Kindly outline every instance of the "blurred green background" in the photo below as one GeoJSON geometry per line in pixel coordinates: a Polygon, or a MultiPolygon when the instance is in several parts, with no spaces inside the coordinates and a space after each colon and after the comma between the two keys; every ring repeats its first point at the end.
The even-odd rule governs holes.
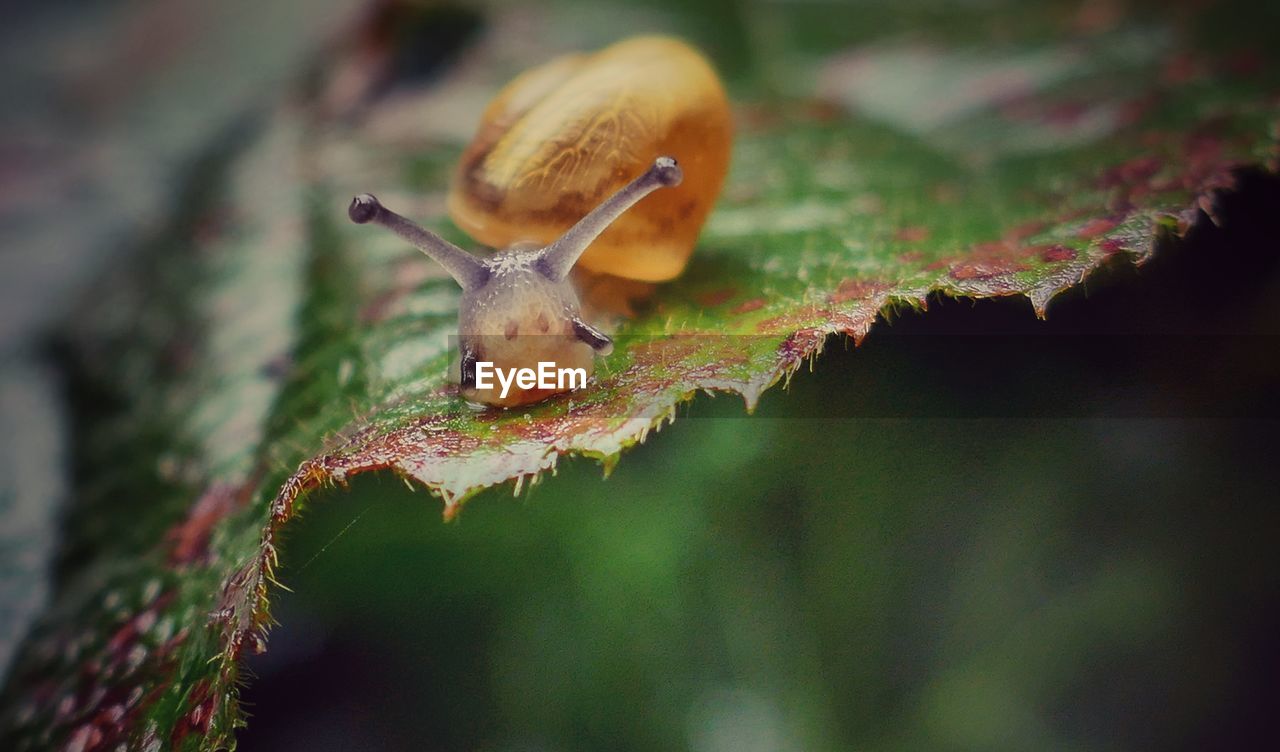
{"type": "Polygon", "coordinates": [[[1267,748],[1276,737],[1280,573],[1277,567],[1275,336],[1280,330],[1280,275],[1264,219],[1280,205],[1275,180],[1252,178],[1228,205],[1226,229],[1206,228],[1140,270],[1119,269],[1056,304],[1047,323],[1034,320],[1025,302],[934,301],[928,315],[903,314],[855,351],[838,343],[787,390],[768,393],[757,416],[746,418],[737,400],[701,398],[602,480],[598,465],[575,459],[518,500],[501,488],[469,501],[457,523],[442,524],[439,503],[387,476],[321,494],[285,540],[282,580],[297,592],[276,596],[270,651],[252,662],[243,749],[724,750],[946,749],[1075,750],[1267,748]],[[1234,279],[1234,295],[1209,298],[1192,292],[1234,279]],[[1228,252],[1243,265],[1243,281],[1213,263],[1228,252]]]}

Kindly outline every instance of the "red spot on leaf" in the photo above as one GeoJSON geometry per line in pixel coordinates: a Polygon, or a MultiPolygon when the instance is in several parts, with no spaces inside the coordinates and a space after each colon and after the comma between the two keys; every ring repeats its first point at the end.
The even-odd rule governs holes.
{"type": "Polygon", "coordinates": [[[731,313],[736,314],[743,314],[755,311],[761,309],[766,305],[766,301],[762,298],[755,298],[750,300],[745,301],[731,309],[731,313]]]}
{"type": "Polygon", "coordinates": [[[955,204],[961,197],[962,193],[961,189],[957,184],[950,182],[940,182],[933,185],[930,190],[930,194],[935,202],[943,204],[955,204]]]}
{"type": "Polygon", "coordinates": [[[1044,231],[1048,226],[1046,222],[1037,220],[1033,220],[1015,226],[1006,231],[1002,238],[1004,242],[1011,244],[1021,243],[1027,239],[1044,231]]]}
{"type": "Polygon", "coordinates": [[[1082,239],[1090,239],[1098,237],[1109,232],[1118,226],[1119,222],[1113,218],[1105,217],[1099,217],[1088,221],[1075,232],[1076,237],[1082,239]]]}
{"type": "Polygon", "coordinates": [[[189,710],[176,721],[170,739],[173,748],[179,748],[187,737],[193,734],[204,735],[209,731],[213,716],[217,710],[218,694],[212,691],[212,686],[209,680],[205,679],[196,684],[191,691],[187,706],[189,710]]]}
{"type": "Polygon", "coordinates": [[[1093,0],[1086,2],[1080,3],[1071,20],[1071,24],[1076,32],[1084,34],[1101,34],[1116,28],[1125,20],[1126,10],[1124,4],[1110,0],[1093,0]]]}
{"type": "Polygon", "coordinates": [[[844,111],[837,103],[821,98],[807,98],[801,103],[800,110],[806,120],[819,123],[829,123],[841,119],[844,115],[844,111]]]}
{"type": "Polygon", "coordinates": [[[137,641],[140,635],[148,631],[155,625],[159,614],[165,610],[175,597],[175,592],[167,591],[158,596],[154,602],[146,609],[129,618],[112,636],[107,642],[106,647],[111,654],[110,659],[117,664],[124,663],[130,650],[137,641]]]}
{"type": "Polygon", "coordinates": [[[818,313],[817,309],[807,311],[795,311],[766,319],[757,323],[754,328],[761,334],[778,334],[784,332],[794,331],[799,328],[811,324],[814,317],[818,313]]]}
{"type": "Polygon", "coordinates": [[[959,281],[978,279],[988,279],[1026,270],[1025,266],[1011,259],[991,258],[993,259],[960,262],[952,266],[949,273],[952,278],[959,281]]]}
{"type": "Polygon", "coordinates": [[[1165,63],[1161,72],[1161,78],[1164,83],[1171,85],[1185,84],[1202,75],[1203,71],[1202,66],[1193,55],[1187,52],[1180,52],[1171,56],[1165,63]]]}
{"type": "Polygon", "coordinates": [[[208,552],[208,545],[213,529],[222,519],[245,504],[255,484],[250,482],[241,484],[216,483],[208,487],[191,507],[184,521],[169,530],[166,536],[172,547],[170,553],[170,563],[176,566],[188,565],[206,560],[208,552]]]}
{"type": "Polygon", "coordinates": [[[892,286],[879,280],[867,279],[846,279],[841,282],[830,298],[831,303],[838,304],[869,298],[892,286]]]}
{"type": "Polygon", "coordinates": [[[1254,77],[1266,67],[1266,59],[1257,49],[1240,49],[1229,55],[1225,62],[1226,71],[1234,76],[1245,78],[1254,77]]]}
{"type": "Polygon", "coordinates": [[[798,363],[804,358],[814,353],[821,346],[827,335],[823,330],[809,328],[797,331],[788,336],[779,349],[780,358],[783,362],[791,364],[798,363]]]}
{"type": "Polygon", "coordinates": [[[1106,238],[1100,242],[1099,247],[1108,255],[1112,255],[1121,252],[1125,250],[1123,243],[1119,239],[1111,238],[1106,238]]]}
{"type": "Polygon", "coordinates": [[[1015,248],[1014,244],[1003,240],[995,241],[980,242],[973,245],[971,249],[972,255],[979,258],[989,260],[1011,255],[1015,248]]]}
{"type": "Polygon", "coordinates": [[[1059,126],[1070,126],[1078,123],[1092,110],[1091,103],[1085,100],[1065,100],[1052,103],[1046,107],[1041,115],[1041,120],[1046,123],[1059,126]]]}
{"type": "Polygon", "coordinates": [[[1039,251],[1039,255],[1042,260],[1046,262],[1060,262],[1074,260],[1076,257],[1076,251],[1060,244],[1054,244],[1043,247],[1039,251]]]}
{"type": "Polygon", "coordinates": [[[917,243],[925,241],[930,237],[930,228],[923,226],[910,226],[901,228],[895,232],[894,239],[901,242],[912,243],[917,243]]]}
{"type": "Polygon", "coordinates": [[[197,217],[192,229],[192,236],[196,247],[202,250],[206,249],[219,239],[225,235],[236,220],[232,208],[225,204],[216,204],[206,209],[197,217]]]}
{"type": "Polygon", "coordinates": [[[1145,156],[1132,159],[1105,171],[1100,178],[1100,185],[1105,188],[1122,187],[1129,187],[1147,180],[1157,173],[1163,165],[1162,160],[1154,156],[1145,156]]]}
{"type": "Polygon", "coordinates": [[[739,104],[735,109],[735,121],[742,124],[747,132],[767,133],[776,130],[785,124],[785,120],[778,108],[755,103],[739,104]]]}
{"type": "Polygon", "coordinates": [[[1037,229],[1030,225],[1012,228],[1003,239],[974,244],[967,255],[938,262],[929,267],[947,268],[949,276],[956,281],[980,280],[993,278],[1027,270],[1027,266],[1024,262],[1027,252],[1020,244],[1019,238],[1025,233],[1033,232],[1037,229]]]}
{"type": "Polygon", "coordinates": [[[704,307],[717,307],[727,302],[737,294],[736,288],[728,287],[704,293],[697,297],[697,302],[704,307]]]}

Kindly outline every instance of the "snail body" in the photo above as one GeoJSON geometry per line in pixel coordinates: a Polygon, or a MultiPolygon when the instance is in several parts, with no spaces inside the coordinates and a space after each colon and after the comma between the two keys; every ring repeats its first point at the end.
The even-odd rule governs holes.
{"type": "Polygon", "coordinates": [[[521,243],[481,260],[385,207],[371,194],[356,195],[348,209],[349,219],[358,224],[373,222],[390,229],[442,265],[463,289],[459,307],[460,391],[474,402],[507,407],[536,402],[562,390],[557,388],[526,388],[502,392],[477,387],[477,364],[482,361],[501,372],[534,368],[545,362],[556,368],[583,368],[583,381],[593,370],[594,354],[611,352],[612,340],[582,318],[581,308],[569,274],[587,247],[615,220],[644,197],[659,188],[680,185],[683,171],[671,157],[658,157],[652,166],[586,215],[555,241],[544,246],[521,243]]]}
{"type": "Polygon", "coordinates": [[[727,168],[732,128],[723,88],[705,59],[678,40],[640,36],[591,55],[569,55],[520,75],[496,96],[458,167],[448,201],[454,221],[478,242],[504,249],[484,258],[473,256],[383,206],[370,194],[355,196],[348,211],[352,222],[383,224],[442,265],[463,289],[459,311],[460,393],[471,401],[505,407],[533,403],[565,389],[540,385],[507,391],[477,387],[477,363],[504,372],[550,365],[592,373],[595,355],[611,351],[612,340],[585,319],[569,274],[575,266],[628,279],[658,281],[676,277],[687,263],[698,234],[718,194],[727,168]]]}

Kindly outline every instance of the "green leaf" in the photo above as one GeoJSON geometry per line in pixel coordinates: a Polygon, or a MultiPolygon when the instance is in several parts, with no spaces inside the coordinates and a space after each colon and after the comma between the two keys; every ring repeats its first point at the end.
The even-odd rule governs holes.
{"type": "Polygon", "coordinates": [[[1213,214],[1213,199],[1245,165],[1277,169],[1277,69],[1255,32],[1268,22],[1223,8],[1197,16],[1075,18],[1058,6],[946,9],[925,3],[906,8],[799,6],[784,19],[765,9],[738,25],[718,23],[698,9],[637,20],[690,35],[724,57],[740,126],[729,183],[686,274],[656,291],[620,328],[618,349],[600,364],[593,387],[519,411],[478,413],[466,407],[446,381],[458,293],[452,281],[398,240],[347,222],[342,208],[353,193],[369,190],[459,241],[443,215],[443,188],[481,105],[510,74],[563,48],[610,42],[618,19],[570,5],[547,11],[538,35],[499,15],[486,37],[438,81],[381,99],[351,125],[310,106],[280,104],[248,144],[216,150],[190,175],[182,215],[140,252],[137,266],[115,272],[71,327],[80,462],[57,599],[20,655],[5,698],[4,746],[15,749],[131,743],[146,749],[229,747],[242,716],[235,697],[243,651],[263,649],[280,534],[314,488],[387,469],[442,496],[447,517],[481,489],[511,481],[517,493],[568,454],[591,456],[609,466],[699,391],[736,392],[751,408],[764,390],[788,378],[836,333],[861,341],[879,317],[925,306],[929,296],[1024,296],[1044,316],[1053,297],[1114,259],[1142,263],[1160,238],[1213,214]]]}

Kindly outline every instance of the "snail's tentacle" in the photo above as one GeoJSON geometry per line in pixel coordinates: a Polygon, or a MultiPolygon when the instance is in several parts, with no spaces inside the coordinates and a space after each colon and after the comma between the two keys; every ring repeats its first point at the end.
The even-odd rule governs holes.
{"type": "Polygon", "coordinates": [[[476,383],[476,366],[478,359],[477,353],[473,347],[464,342],[460,347],[461,352],[460,367],[460,377],[459,382],[460,388],[465,389],[474,388],[476,383]]]}
{"type": "Polygon", "coordinates": [[[386,208],[372,194],[360,194],[353,198],[348,211],[350,219],[357,224],[376,223],[392,231],[441,265],[465,290],[480,288],[487,280],[490,273],[478,259],[414,222],[386,208]]]}
{"type": "Polygon", "coordinates": [[[679,185],[684,176],[674,157],[660,156],[649,169],[604,201],[574,225],[559,238],[541,251],[538,266],[541,272],[550,279],[558,281],[566,278],[576,262],[596,238],[613,222],[625,212],[650,193],[660,188],[679,185]]]}
{"type": "Polygon", "coordinates": [[[592,347],[598,354],[607,355],[611,353],[613,348],[613,343],[612,339],[580,318],[574,317],[571,322],[574,334],[578,339],[592,347]]]}

